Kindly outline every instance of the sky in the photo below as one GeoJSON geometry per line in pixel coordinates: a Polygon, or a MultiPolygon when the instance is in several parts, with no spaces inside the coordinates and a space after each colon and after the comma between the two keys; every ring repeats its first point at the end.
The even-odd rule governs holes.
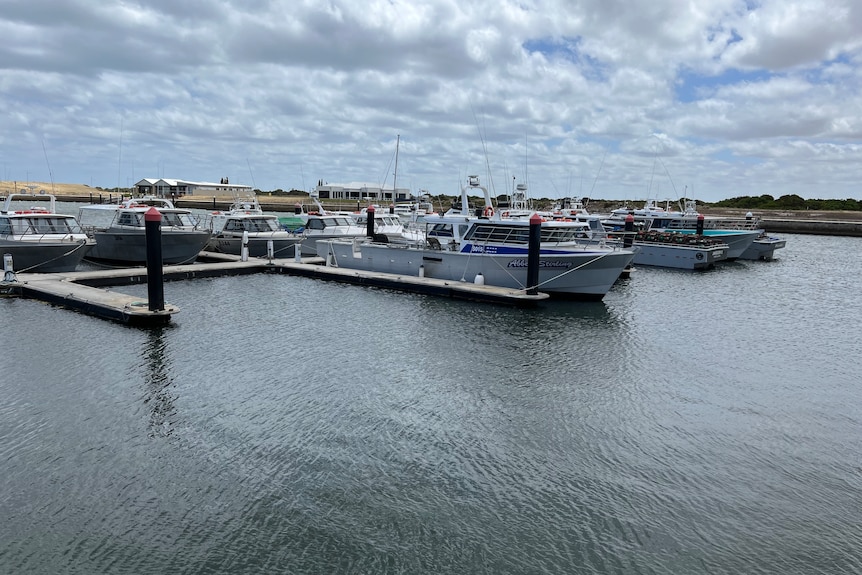
{"type": "Polygon", "coordinates": [[[223,178],[264,190],[311,190],[319,183],[364,182],[438,194],[457,195],[469,175],[476,175],[496,195],[524,182],[531,198],[583,197],[628,200],[696,198],[707,203],[740,196],[796,194],[807,199],[862,199],[862,0],[96,0],[1,0],[0,5],[0,156],[3,180],[86,184],[104,188],[127,187],[146,177],[215,182],[223,178]]]}

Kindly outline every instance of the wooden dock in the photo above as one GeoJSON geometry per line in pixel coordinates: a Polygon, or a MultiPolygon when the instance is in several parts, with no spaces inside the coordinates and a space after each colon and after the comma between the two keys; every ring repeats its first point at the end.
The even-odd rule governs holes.
{"type": "MultiPolygon", "coordinates": [[[[239,256],[202,252],[197,263],[163,267],[163,281],[176,281],[212,277],[243,275],[258,273],[278,273],[387,289],[472,301],[521,307],[533,306],[549,297],[545,292],[531,295],[522,290],[447,280],[351,270],[325,266],[323,258],[281,259],[250,258],[242,262],[239,256]]],[[[124,268],[49,274],[25,273],[17,274],[14,281],[0,283],[0,293],[36,299],[106,319],[139,326],[158,325],[168,323],[172,315],[180,312],[178,306],[166,304],[162,310],[150,310],[148,300],[112,291],[107,287],[147,283],[147,267],[124,268]]]]}

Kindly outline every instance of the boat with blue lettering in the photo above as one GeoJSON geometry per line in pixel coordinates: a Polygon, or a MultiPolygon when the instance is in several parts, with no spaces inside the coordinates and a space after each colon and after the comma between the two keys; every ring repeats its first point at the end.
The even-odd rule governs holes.
{"type": "Polygon", "coordinates": [[[442,215],[425,215],[425,240],[421,242],[394,243],[372,238],[348,240],[326,240],[317,242],[317,255],[324,258],[327,265],[349,269],[437,278],[454,281],[473,282],[521,290],[536,289],[555,297],[573,299],[599,300],[603,298],[633,259],[636,251],[612,243],[602,244],[586,241],[588,226],[584,223],[543,219],[536,213],[532,219],[503,218],[495,214],[487,189],[479,184],[478,176],[470,176],[462,191],[460,204],[442,215]],[[528,285],[529,242],[532,225],[540,226],[537,285],[528,285]],[[469,193],[484,192],[485,205],[472,213],[469,207],[469,193]]]}

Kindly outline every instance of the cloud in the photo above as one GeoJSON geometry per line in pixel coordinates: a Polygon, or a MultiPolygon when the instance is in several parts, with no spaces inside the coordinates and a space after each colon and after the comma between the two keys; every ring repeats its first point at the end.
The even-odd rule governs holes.
{"type": "Polygon", "coordinates": [[[245,181],[263,189],[309,189],[318,181],[390,181],[396,137],[400,135],[399,184],[438,193],[455,193],[469,172],[500,182],[528,179],[532,195],[554,197],[572,188],[564,182],[589,181],[594,197],[633,198],[648,193],[657,156],[669,188],[695,188],[706,202],[749,193],[816,195],[818,185],[840,197],[862,197],[858,148],[862,127],[860,9],[853,0],[740,2],[549,0],[457,2],[449,0],[329,1],[236,0],[67,2],[8,0],[0,8],[0,99],[6,120],[0,139],[5,179],[47,181],[46,150],[56,179],[110,187],[125,186],[144,177],[245,181]],[[811,164],[804,181],[784,176],[802,170],[811,164]]]}

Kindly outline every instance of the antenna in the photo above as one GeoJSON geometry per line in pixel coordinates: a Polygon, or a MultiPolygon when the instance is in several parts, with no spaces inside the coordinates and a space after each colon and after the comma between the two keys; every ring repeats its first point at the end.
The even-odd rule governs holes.
{"type": "Polygon", "coordinates": [[[123,128],[123,119],[121,116],[121,124],[120,137],[118,159],[118,170],[117,191],[119,195],[120,180],[121,176],[121,166],[122,150],[123,128]]]}
{"type": "Polygon", "coordinates": [[[43,150],[48,168],[52,189],[52,193],[54,193],[55,192],[54,187],[54,181],[52,172],[48,158],[44,142],[44,139],[42,139],[42,144],[43,150]]]}
{"type": "Polygon", "coordinates": [[[392,201],[394,204],[396,197],[397,170],[398,164],[398,155],[400,143],[400,134],[397,136],[395,158],[395,164],[393,178],[393,194],[392,201]]]}
{"type": "Polygon", "coordinates": [[[248,159],[246,160],[247,164],[250,174],[252,182],[253,188],[257,189],[256,188],[256,185],[254,179],[253,173],[248,159]]]}

